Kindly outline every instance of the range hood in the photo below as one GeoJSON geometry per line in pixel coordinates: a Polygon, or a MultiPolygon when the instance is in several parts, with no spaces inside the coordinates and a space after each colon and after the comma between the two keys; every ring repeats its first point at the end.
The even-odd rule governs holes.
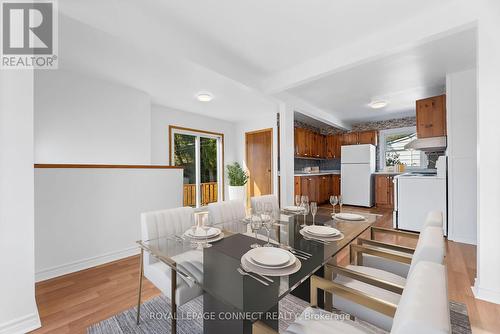
{"type": "Polygon", "coordinates": [[[445,151],[447,146],[447,139],[446,135],[441,137],[434,137],[428,138],[416,139],[405,145],[404,149],[411,149],[418,150],[426,152],[430,152],[445,151]]]}

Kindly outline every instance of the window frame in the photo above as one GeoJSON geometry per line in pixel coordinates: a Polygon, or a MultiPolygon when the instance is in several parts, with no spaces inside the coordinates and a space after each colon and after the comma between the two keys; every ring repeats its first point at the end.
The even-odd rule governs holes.
{"type": "MultiPolygon", "coordinates": [[[[404,127],[396,128],[381,130],[379,132],[379,170],[385,170],[387,166],[386,165],[386,143],[387,137],[394,135],[400,134],[411,133],[416,133],[416,126],[412,126],[408,127],[404,127]]],[[[420,156],[421,166],[418,167],[414,166],[406,166],[406,169],[411,170],[426,169],[427,163],[427,158],[426,154],[422,151],[420,151],[420,156]]]]}
{"type": "MultiPolygon", "coordinates": [[[[224,201],[225,197],[224,195],[225,191],[224,168],[224,134],[220,133],[177,126],[169,125],[169,165],[172,166],[174,159],[174,138],[175,134],[181,134],[193,136],[195,137],[195,161],[199,161],[200,157],[200,137],[211,138],[217,140],[217,165],[218,187],[218,201],[224,201]]],[[[196,193],[196,204],[195,208],[201,208],[201,193],[198,188],[201,183],[200,167],[198,163],[196,163],[196,186],[197,184],[196,193]]]]}

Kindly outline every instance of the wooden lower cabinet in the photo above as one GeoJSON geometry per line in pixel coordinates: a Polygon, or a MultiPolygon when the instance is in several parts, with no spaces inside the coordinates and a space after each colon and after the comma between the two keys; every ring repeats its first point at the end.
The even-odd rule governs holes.
{"type": "Polygon", "coordinates": [[[393,175],[375,175],[375,198],[376,206],[382,208],[394,208],[394,192],[393,175]]]}
{"type": "Polygon", "coordinates": [[[319,175],[309,176],[306,175],[302,176],[294,176],[294,191],[295,195],[304,195],[308,196],[310,202],[316,202],[319,204],[329,203],[329,197],[332,195],[340,195],[340,175],[319,175]]]}

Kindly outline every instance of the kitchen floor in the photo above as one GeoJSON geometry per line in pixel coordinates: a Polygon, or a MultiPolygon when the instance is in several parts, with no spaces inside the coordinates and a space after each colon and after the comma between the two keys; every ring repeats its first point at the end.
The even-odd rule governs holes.
{"type": "MultiPolygon", "coordinates": [[[[32,333],[85,333],[87,327],[92,324],[108,318],[129,308],[134,307],[137,302],[137,292],[139,268],[139,256],[133,256],[128,258],[97,267],[42,282],[36,284],[36,298],[43,327],[32,333]]],[[[447,241],[447,254],[446,261],[448,272],[449,299],[468,305],[467,306],[473,333],[500,333],[500,305],[490,303],[474,299],[471,289],[476,273],[476,247],[474,246],[447,241]]],[[[392,227],[392,211],[387,209],[364,209],[358,209],[362,211],[382,214],[382,218],[377,222],[377,226],[392,227]]],[[[146,279],[143,291],[143,301],[147,300],[161,293],[151,284],[146,279]]],[[[348,254],[345,250],[338,258],[340,264],[348,264],[348,254]]],[[[394,236],[386,236],[377,240],[395,242],[394,236]]],[[[415,241],[398,240],[403,245],[414,246],[415,241]]]]}

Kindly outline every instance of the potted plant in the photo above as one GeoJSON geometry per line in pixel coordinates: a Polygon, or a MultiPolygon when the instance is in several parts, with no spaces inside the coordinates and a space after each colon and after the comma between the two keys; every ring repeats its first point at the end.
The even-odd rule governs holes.
{"type": "Polygon", "coordinates": [[[238,200],[244,202],[245,200],[245,186],[248,180],[248,175],[236,161],[234,163],[226,166],[229,181],[229,185],[228,192],[230,200],[238,200]]]}

